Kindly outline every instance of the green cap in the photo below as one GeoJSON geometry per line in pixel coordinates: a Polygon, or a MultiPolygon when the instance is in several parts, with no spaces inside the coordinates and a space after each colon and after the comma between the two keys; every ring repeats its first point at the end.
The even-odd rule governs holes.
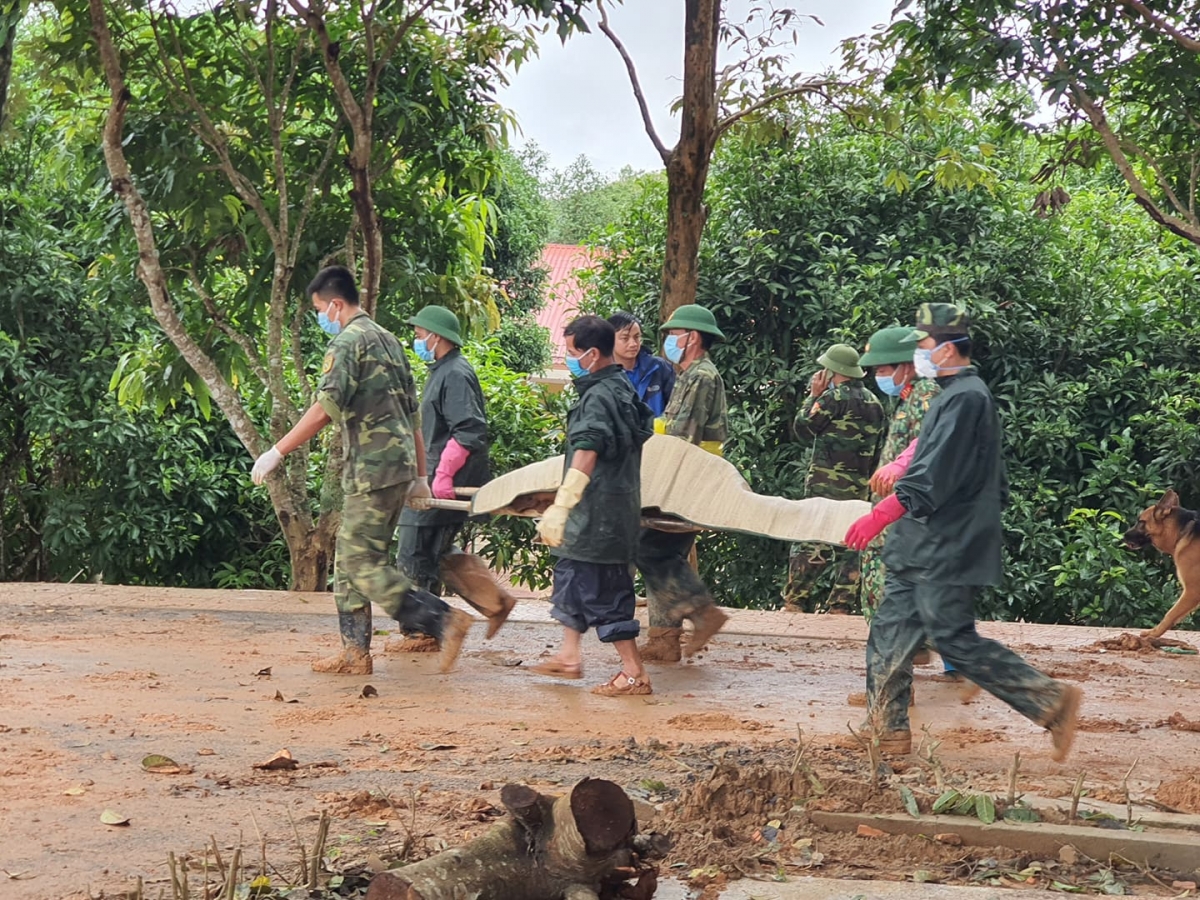
{"type": "Polygon", "coordinates": [[[828,349],[816,360],[820,365],[833,372],[851,378],[861,378],[866,374],[859,364],[859,354],[854,348],[846,344],[835,344],[828,349]]]}
{"type": "Polygon", "coordinates": [[[950,334],[957,335],[965,335],[969,333],[970,321],[966,312],[951,303],[923,303],[918,307],[915,318],[916,331],[914,333],[916,340],[950,334]]]}
{"type": "Polygon", "coordinates": [[[900,326],[882,329],[871,335],[865,350],[858,360],[860,366],[895,365],[912,361],[917,340],[913,328],[900,326]]]}
{"type": "Polygon", "coordinates": [[[448,308],[438,305],[427,305],[407,320],[408,324],[421,327],[454,343],[459,346],[463,344],[457,316],[448,308]]]}
{"type": "Polygon", "coordinates": [[[696,304],[689,304],[677,308],[668,321],[662,326],[661,331],[676,329],[692,330],[713,335],[719,339],[724,340],[725,336],[718,327],[713,313],[706,308],[696,304]]]}

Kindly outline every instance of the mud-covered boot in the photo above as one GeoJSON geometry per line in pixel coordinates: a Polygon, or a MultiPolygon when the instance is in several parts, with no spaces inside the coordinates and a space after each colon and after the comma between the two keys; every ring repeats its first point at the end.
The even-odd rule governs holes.
{"type": "Polygon", "coordinates": [[[689,657],[702,650],[713,636],[718,633],[728,620],[728,616],[715,606],[710,604],[690,616],[694,629],[691,636],[683,650],[683,655],[689,657]]]}
{"type": "Polygon", "coordinates": [[[444,673],[452,668],[459,654],[463,640],[473,620],[464,612],[451,608],[442,598],[417,588],[413,588],[405,593],[400,606],[394,615],[406,632],[419,632],[437,639],[441,652],[439,670],[444,673]]]}
{"type": "Polygon", "coordinates": [[[344,648],[337,654],[314,662],[311,667],[312,671],[325,674],[368,675],[373,673],[373,662],[369,651],[372,633],[372,623],[371,608],[367,607],[349,612],[339,611],[339,628],[344,648]]]}
{"type": "Polygon", "coordinates": [[[385,648],[385,652],[414,653],[429,653],[438,652],[440,648],[437,639],[428,635],[416,633],[402,634],[400,640],[389,641],[385,648]]]}
{"type": "Polygon", "coordinates": [[[440,574],[446,586],[488,619],[487,639],[492,638],[507,620],[516,603],[516,598],[498,583],[486,563],[479,557],[454,548],[443,557],[440,564],[440,574]]]}
{"type": "Polygon", "coordinates": [[[881,754],[891,756],[909,755],[912,751],[912,739],[910,730],[887,731],[882,733],[878,736],[878,748],[881,754]]]}
{"type": "Polygon", "coordinates": [[[643,662],[680,662],[682,654],[681,642],[683,629],[679,627],[651,627],[649,631],[647,641],[639,650],[643,662]]]}
{"type": "Polygon", "coordinates": [[[1079,711],[1082,700],[1082,691],[1079,687],[1071,685],[1063,685],[1062,693],[1056,706],[1041,724],[1051,732],[1053,751],[1050,757],[1058,763],[1065,760],[1071,748],[1077,727],[1079,711]]]}

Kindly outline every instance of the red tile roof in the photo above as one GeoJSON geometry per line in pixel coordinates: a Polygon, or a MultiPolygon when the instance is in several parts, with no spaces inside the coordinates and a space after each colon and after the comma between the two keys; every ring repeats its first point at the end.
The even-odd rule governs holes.
{"type": "Polygon", "coordinates": [[[565,343],[562,333],[563,329],[578,313],[578,305],[584,297],[584,291],[576,276],[576,272],[594,267],[596,258],[588,248],[576,245],[549,244],[544,247],[538,266],[547,269],[549,274],[545,283],[545,304],[536,317],[537,324],[550,329],[550,338],[553,348],[553,366],[560,367],[564,366],[565,343]]]}

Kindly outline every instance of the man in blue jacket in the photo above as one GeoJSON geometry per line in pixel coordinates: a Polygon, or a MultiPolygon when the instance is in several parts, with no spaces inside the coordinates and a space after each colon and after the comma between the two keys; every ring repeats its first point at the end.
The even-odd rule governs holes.
{"type": "Polygon", "coordinates": [[[622,367],[637,395],[653,412],[656,417],[662,415],[669,401],[676,379],[675,369],[666,360],[653,354],[643,346],[643,330],[640,320],[631,313],[622,311],[610,316],[608,320],[616,332],[613,357],[622,367]]]}

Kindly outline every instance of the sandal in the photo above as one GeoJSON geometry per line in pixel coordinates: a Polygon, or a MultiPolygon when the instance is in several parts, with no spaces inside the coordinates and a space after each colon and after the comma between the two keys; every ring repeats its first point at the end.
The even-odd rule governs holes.
{"type": "Polygon", "coordinates": [[[537,674],[549,677],[571,680],[578,680],[582,678],[582,664],[567,664],[551,657],[538,665],[529,667],[529,670],[537,674]]]}
{"type": "Polygon", "coordinates": [[[603,696],[616,696],[647,695],[652,694],[652,688],[648,677],[644,675],[637,677],[627,675],[624,671],[620,671],[608,682],[592,689],[591,693],[603,696]]]}

